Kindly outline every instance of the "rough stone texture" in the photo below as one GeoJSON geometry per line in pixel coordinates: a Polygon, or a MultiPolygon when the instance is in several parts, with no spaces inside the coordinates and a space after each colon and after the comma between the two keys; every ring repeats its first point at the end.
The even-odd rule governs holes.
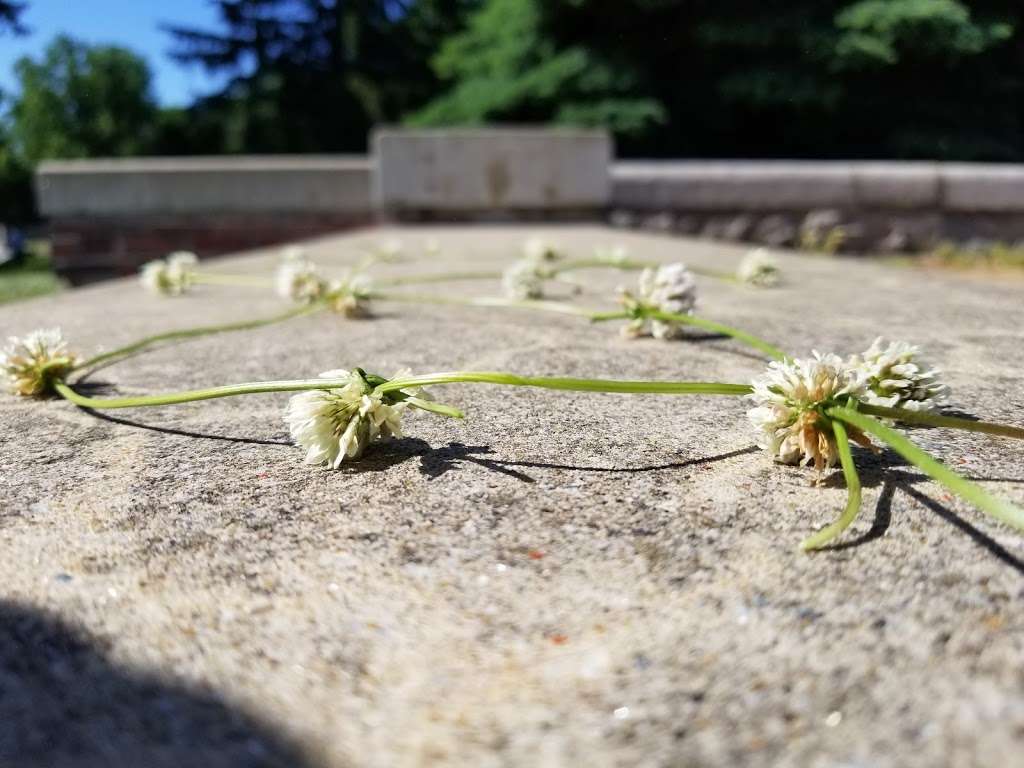
{"type": "Polygon", "coordinates": [[[404,211],[483,212],[529,210],[552,212],[561,209],[602,211],[612,197],[609,170],[613,152],[611,138],[606,131],[535,128],[483,128],[479,129],[382,129],[374,133],[372,142],[377,164],[375,179],[375,200],[382,209],[393,214],[404,211]]]}
{"type": "MultiPolygon", "coordinates": [[[[812,488],[808,470],[776,466],[752,448],[742,402],[725,398],[632,397],[452,385],[434,395],[468,410],[464,423],[420,413],[407,421],[409,438],[376,448],[362,463],[334,472],[304,466],[280,419],[288,395],[250,396],[160,409],[89,413],[63,403],[0,398],[0,764],[24,766],[194,765],[381,766],[988,766],[1012,764],[1024,749],[1024,538],[949,495],[890,454],[860,454],[867,508],[839,549],[810,556],[797,552],[797,541],[838,514],[846,495],[838,478],[812,488]]],[[[613,327],[532,312],[387,303],[370,322],[315,316],[250,332],[208,338],[135,357],[89,377],[103,392],[138,393],[301,375],[354,364],[387,374],[405,365],[419,372],[459,368],[607,377],[748,380],[763,364],[734,343],[698,336],[676,343],[622,340],[613,327]]],[[[924,345],[948,374],[958,407],[982,417],[1021,422],[1024,309],[1020,283],[897,270],[875,264],[782,254],[788,284],[772,292],[703,280],[701,313],[756,331],[796,352],[863,349],[882,330],[924,345]]],[[[116,282],[0,309],[0,327],[9,334],[61,323],[84,353],[170,328],[277,312],[279,301],[255,289],[207,287],[179,299],[153,300],[132,282],[116,282]]],[[[477,228],[401,231],[412,260],[378,269],[383,273],[498,267],[515,257],[528,230],[477,228]],[[440,241],[442,257],[424,256],[426,237],[440,241]]],[[[936,430],[916,430],[914,439],[993,491],[1024,504],[1021,443],[936,430]]],[[[731,269],[744,249],[596,228],[542,230],[580,257],[597,245],[622,242],[637,256],[731,269]]],[[[352,265],[384,231],[313,242],[310,254],[330,272],[352,265]]],[[[596,306],[634,276],[594,270],[579,301],[596,306]]],[[[268,272],[277,255],[267,252],[217,264],[219,270],[268,272]]],[[[465,295],[494,293],[496,281],[442,286],[465,295]]]]}

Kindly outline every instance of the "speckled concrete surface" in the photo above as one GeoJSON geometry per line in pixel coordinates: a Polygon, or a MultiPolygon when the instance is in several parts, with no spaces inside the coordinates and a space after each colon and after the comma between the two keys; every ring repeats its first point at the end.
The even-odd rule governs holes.
{"type": "MultiPolygon", "coordinates": [[[[888,454],[862,457],[866,512],[839,549],[809,556],[796,551],[797,541],[838,514],[845,496],[841,481],[811,488],[809,471],[776,466],[753,449],[742,402],[725,398],[624,397],[454,385],[434,392],[470,413],[463,423],[421,413],[407,420],[409,438],[375,449],[361,464],[336,472],[306,467],[280,420],[286,394],[237,398],[160,409],[89,413],[63,403],[0,399],[0,766],[202,765],[417,766],[980,766],[1009,765],[1024,752],[1024,537],[990,521],[888,454]]],[[[746,381],[762,364],[730,341],[623,341],[613,329],[567,317],[511,311],[381,303],[376,320],[352,322],[322,315],[152,351],[98,372],[91,380],[128,394],[303,375],[357,364],[372,370],[502,369],[524,373],[746,381]]],[[[756,331],[793,351],[862,349],[881,331],[921,344],[947,372],[959,408],[989,419],[1023,421],[1024,283],[904,271],[863,262],[783,255],[788,284],[771,292],[703,280],[701,313],[756,331]]],[[[205,287],[181,299],[154,300],[128,281],[0,308],[3,335],[59,323],[83,353],[159,330],[277,312],[280,300],[254,289],[205,287]]],[[[452,228],[400,231],[412,260],[376,269],[379,274],[500,265],[513,258],[528,229],[452,228]],[[441,242],[442,258],[422,254],[428,235],[441,242]]],[[[1005,440],[919,429],[914,439],[993,491],[1024,503],[1024,446],[1005,440]]],[[[575,255],[621,241],[635,256],[731,267],[742,250],[588,226],[545,230],[575,255]]],[[[312,243],[311,255],[329,271],[357,261],[361,248],[390,233],[366,232],[312,243]]],[[[581,301],[599,308],[630,275],[590,271],[581,301]]],[[[220,270],[270,271],[277,254],[266,252],[220,263],[220,270]]],[[[496,293],[496,283],[451,285],[462,294],[496,293]]]]}

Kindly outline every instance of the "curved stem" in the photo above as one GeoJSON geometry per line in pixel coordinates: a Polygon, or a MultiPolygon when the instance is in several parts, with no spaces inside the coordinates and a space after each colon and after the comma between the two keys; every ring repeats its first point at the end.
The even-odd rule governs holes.
{"type": "Polygon", "coordinates": [[[1018,439],[1024,439],[1024,428],[993,422],[978,421],[941,415],[936,413],[913,411],[900,408],[894,408],[861,404],[859,408],[860,412],[909,424],[923,425],[973,431],[1018,439]]]}
{"type": "Polygon", "coordinates": [[[837,520],[801,542],[800,546],[802,550],[807,551],[820,548],[838,536],[849,527],[856,518],[860,510],[862,499],[861,484],[852,455],[848,436],[845,427],[841,421],[832,421],[832,427],[836,440],[838,452],[848,491],[847,503],[844,512],[837,520]]]}
{"type": "Polygon", "coordinates": [[[253,329],[313,313],[324,308],[322,304],[315,304],[294,309],[271,317],[225,324],[197,327],[166,332],[146,337],[133,343],[92,357],[77,365],[73,370],[78,371],[118,358],[127,356],[161,342],[179,339],[190,338],[219,333],[253,329]]]}
{"type": "Polygon", "coordinates": [[[654,262],[626,259],[618,260],[596,256],[591,258],[570,260],[564,263],[550,268],[550,274],[554,276],[569,271],[580,269],[603,268],[611,268],[626,271],[634,271],[649,268],[656,268],[659,264],[654,262]]]}
{"type": "MultiPolygon", "coordinates": [[[[676,314],[653,309],[643,311],[646,317],[698,327],[714,332],[729,336],[750,346],[775,359],[787,359],[786,353],[768,342],[744,331],[710,320],[691,315],[676,314]]],[[[592,321],[597,322],[619,319],[630,319],[634,316],[628,312],[620,311],[618,312],[596,313],[590,315],[592,321]]]]}
{"type": "Polygon", "coordinates": [[[485,279],[501,279],[503,273],[490,271],[469,271],[461,272],[406,276],[391,278],[374,279],[374,285],[388,287],[395,286],[453,281],[485,279]]]}
{"type": "Polygon", "coordinates": [[[560,377],[531,377],[499,372],[443,372],[392,380],[376,386],[375,391],[381,393],[412,387],[454,383],[480,383],[513,386],[524,386],[558,390],[637,394],[747,395],[752,391],[750,385],[712,382],[625,381],[560,377]]]}
{"type": "Polygon", "coordinates": [[[886,426],[870,416],[845,407],[831,407],[824,412],[832,419],[839,419],[875,436],[890,446],[900,455],[941,484],[993,517],[1020,530],[1024,530],[1024,510],[1005,500],[992,496],[980,486],[956,473],[898,432],[886,426]]]}
{"type": "Polygon", "coordinates": [[[200,271],[192,273],[192,277],[195,283],[222,285],[229,285],[266,288],[272,287],[274,283],[271,279],[247,275],[237,275],[200,271]]]}
{"type": "Polygon", "coordinates": [[[342,379],[330,379],[322,378],[302,380],[288,380],[246,383],[164,394],[122,398],[94,398],[81,395],[64,382],[55,382],[54,387],[58,394],[78,406],[94,409],[111,409],[141,407],[163,406],[203,400],[250,394],[343,388],[351,381],[347,377],[342,379]]]}
{"type": "Polygon", "coordinates": [[[533,309],[585,317],[590,317],[592,313],[584,308],[552,301],[538,300],[518,300],[499,297],[477,297],[473,298],[453,297],[403,292],[395,293],[374,291],[369,295],[374,299],[390,301],[483,307],[496,307],[526,309],[533,309]]]}

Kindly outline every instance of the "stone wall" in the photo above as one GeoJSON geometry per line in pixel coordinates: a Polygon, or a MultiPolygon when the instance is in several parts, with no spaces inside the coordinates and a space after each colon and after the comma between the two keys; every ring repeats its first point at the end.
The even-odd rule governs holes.
{"type": "Polygon", "coordinates": [[[374,220],[370,191],[372,163],[368,157],[332,156],[157,158],[47,162],[40,165],[35,178],[39,208],[49,222],[57,271],[76,283],[135,271],[140,264],[174,250],[192,250],[204,257],[297,240],[365,225],[374,220]]]}
{"type": "Polygon", "coordinates": [[[724,240],[853,252],[911,252],[927,250],[944,240],[1014,242],[1024,238],[1024,166],[924,163],[752,161],[614,161],[611,140],[604,132],[515,128],[441,131],[380,130],[372,137],[373,157],[321,156],[165,158],[44,162],[36,178],[40,210],[49,219],[58,269],[75,282],[134,271],[141,263],[176,249],[194,250],[204,257],[323,234],[386,219],[421,220],[550,220],[610,218],[613,224],[724,240]]]}
{"type": "Polygon", "coordinates": [[[930,249],[942,241],[1016,241],[1024,237],[1024,167],[976,164],[868,162],[723,161],[649,162],[618,162],[612,167],[613,193],[611,220],[616,225],[785,247],[800,246],[860,252],[910,252],[930,249]]]}

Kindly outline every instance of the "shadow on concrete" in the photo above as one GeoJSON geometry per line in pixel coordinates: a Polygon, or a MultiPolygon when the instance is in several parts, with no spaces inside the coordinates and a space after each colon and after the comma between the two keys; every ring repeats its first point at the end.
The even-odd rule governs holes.
{"type": "Polygon", "coordinates": [[[99,420],[124,426],[165,434],[200,439],[218,440],[227,442],[277,446],[294,446],[290,440],[269,440],[254,438],[245,438],[225,435],[206,433],[147,424],[121,417],[114,417],[104,412],[86,408],[80,408],[81,411],[99,420]]]}
{"type": "Polygon", "coordinates": [[[154,675],[125,668],[111,661],[103,639],[95,638],[54,616],[12,601],[0,601],[0,766],[59,768],[107,768],[113,766],[245,768],[302,767],[313,765],[299,747],[273,727],[206,690],[198,690],[154,675]]]}
{"type": "Polygon", "coordinates": [[[517,468],[553,469],[586,472],[609,473],[624,473],[629,474],[678,469],[720,461],[758,451],[756,447],[752,446],[716,455],[696,458],[681,461],[635,467],[620,467],[592,466],[536,461],[512,461],[489,457],[495,452],[488,446],[469,446],[454,441],[445,447],[422,452],[420,459],[420,472],[430,479],[435,479],[456,468],[462,462],[471,463],[527,483],[537,482],[534,478],[517,468]]]}
{"type": "MultiPolygon", "coordinates": [[[[948,507],[922,493],[915,486],[930,479],[924,474],[915,474],[897,469],[887,469],[883,464],[861,472],[862,486],[873,487],[881,484],[881,491],[875,507],[875,518],[869,530],[852,539],[824,547],[821,551],[839,551],[857,548],[880,538],[886,533],[891,524],[893,499],[896,491],[901,491],[965,534],[977,544],[1020,574],[1024,575],[1024,560],[1013,554],[987,534],[957,514],[948,507]]],[[[989,480],[989,478],[971,478],[981,480],[989,480]]]]}

